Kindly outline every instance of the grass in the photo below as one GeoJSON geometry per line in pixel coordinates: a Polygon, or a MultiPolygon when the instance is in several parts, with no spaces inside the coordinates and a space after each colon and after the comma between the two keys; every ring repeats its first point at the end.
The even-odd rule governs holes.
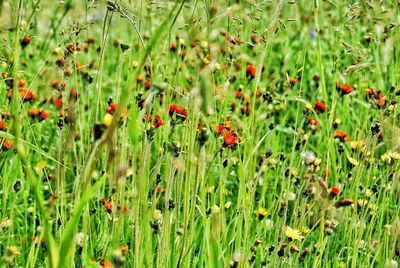
{"type": "Polygon", "coordinates": [[[68,1],[52,4],[44,0],[26,1],[1,1],[0,27],[1,31],[0,136],[0,251],[2,267],[342,267],[398,267],[400,249],[399,182],[400,138],[398,99],[400,95],[399,56],[399,10],[396,1],[139,1],[68,1]]]}

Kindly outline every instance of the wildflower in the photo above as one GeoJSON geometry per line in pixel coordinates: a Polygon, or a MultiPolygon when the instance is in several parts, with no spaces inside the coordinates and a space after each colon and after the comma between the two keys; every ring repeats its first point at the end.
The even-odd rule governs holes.
{"type": "Polygon", "coordinates": [[[226,147],[230,146],[237,143],[239,140],[239,139],[236,134],[232,131],[227,131],[223,137],[224,141],[224,142],[223,146],[226,147]]]}
{"type": "Polygon", "coordinates": [[[326,104],[321,101],[316,101],[314,106],[314,110],[319,113],[322,113],[326,111],[327,109],[327,108],[326,104]]]}
{"type": "Polygon", "coordinates": [[[289,79],[290,84],[293,86],[297,83],[298,79],[295,77],[291,76],[289,79]]]}
{"type": "Polygon", "coordinates": [[[304,239],[304,236],[301,236],[300,232],[298,229],[294,229],[290,228],[292,227],[286,226],[285,230],[285,234],[289,239],[294,240],[298,240],[300,241],[304,239]]]}
{"type": "Polygon", "coordinates": [[[338,138],[341,142],[347,141],[345,142],[350,142],[350,137],[343,131],[339,130],[335,130],[334,137],[334,138],[338,138]]]}
{"type": "Polygon", "coordinates": [[[163,125],[164,123],[162,119],[159,115],[156,115],[153,122],[153,126],[156,128],[157,128],[163,125]]]}
{"type": "Polygon", "coordinates": [[[301,152],[300,155],[300,159],[302,160],[302,164],[313,164],[315,162],[316,158],[315,154],[313,152],[309,151],[304,151],[306,152],[301,152]]]}
{"type": "Polygon", "coordinates": [[[260,220],[264,218],[268,213],[266,209],[262,207],[259,207],[256,213],[258,217],[260,220]]]}
{"type": "Polygon", "coordinates": [[[75,240],[78,247],[83,247],[83,244],[85,237],[84,233],[80,232],[77,235],[75,240]]]}
{"type": "Polygon", "coordinates": [[[23,37],[20,43],[22,47],[26,47],[31,41],[33,39],[27,36],[26,36],[24,37],[23,37]]]}
{"type": "Polygon", "coordinates": [[[359,162],[354,158],[353,158],[348,155],[347,154],[347,158],[351,165],[354,166],[359,166],[359,162]]]}
{"type": "Polygon", "coordinates": [[[309,124],[309,126],[312,130],[313,131],[315,132],[318,128],[319,121],[316,119],[314,119],[310,117],[309,118],[308,116],[307,121],[309,124]]]}
{"type": "Polygon", "coordinates": [[[103,199],[102,197],[101,202],[105,208],[108,214],[109,212],[109,215],[112,211],[112,205],[113,201],[111,197],[108,201],[104,198],[103,199]]]}
{"type": "Polygon", "coordinates": [[[219,134],[220,134],[225,131],[225,126],[221,124],[219,124],[214,128],[216,129],[216,133],[219,134]]]}
{"type": "Polygon", "coordinates": [[[381,159],[389,164],[390,164],[394,161],[396,161],[400,160],[400,153],[397,152],[392,150],[389,150],[389,151],[382,155],[381,158],[381,159]]]}
{"type": "Polygon", "coordinates": [[[161,220],[163,215],[162,216],[162,212],[160,210],[156,209],[155,211],[154,209],[153,216],[155,220],[161,220]]]}
{"type": "Polygon", "coordinates": [[[6,217],[2,219],[0,223],[0,230],[5,229],[11,226],[12,224],[13,223],[11,218],[10,217],[6,217]]]}
{"type": "Polygon", "coordinates": [[[338,187],[334,186],[335,187],[332,187],[330,191],[330,195],[332,198],[338,196],[340,193],[340,189],[338,187]]]}
{"type": "Polygon", "coordinates": [[[0,139],[0,144],[3,143],[3,147],[8,150],[9,150],[14,146],[14,142],[12,140],[4,139],[5,140],[0,139]]]}
{"type": "Polygon", "coordinates": [[[172,117],[174,113],[179,117],[183,119],[184,121],[187,118],[188,114],[187,110],[182,106],[174,104],[171,104],[169,107],[169,115],[172,117]]]}
{"type": "Polygon", "coordinates": [[[398,268],[399,266],[398,262],[397,261],[393,259],[390,259],[386,261],[384,268],[398,268]]]}
{"type": "Polygon", "coordinates": [[[109,106],[107,110],[107,113],[111,114],[112,116],[118,107],[118,104],[114,102],[111,101],[109,104],[109,106]]]}
{"type": "Polygon", "coordinates": [[[246,70],[246,75],[249,80],[250,78],[250,80],[255,78],[256,74],[256,69],[252,64],[248,64],[250,65],[247,65],[246,70]]]}
{"type": "Polygon", "coordinates": [[[113,115],[109,114],[111,113],[106,113],[103,119],[103,122],[102,122],[105,127],[109,127],[110,126],[113,119],[113,115]]]}
{"type": "Polygon", "coordinates": [[[102,257],[99,262],[99,264],[103,267],[108,268],[112,268],[113,266],[111,262],[105,261],[102,257]]]}
{"type": "Polygon", "coordinates": [[[175,42],[172,42],[170,46],[170,50],[173,52],[175,52],[177,50],[177,46],[175,42]]]}
{"type": "Polygon", "coordinates": [[[349,206],[353,204],[354,203],[353,200],[349,199],[344,199],[342,200],[337,202],[336,205],[338,207],[349,206]]]}
{"type": "Polygon", "coordinates": [[[40,113],[40,118],[41,120],[45,120],[49,118],[50,116],[49,112],[45,111],[46,110],[41,110],[40,113]]]}
{"type": "Polygon", "coordinates": [[[151,82],[149,80],[145,80],[144,82],[144,86],[146,89],[150,89],[151,85],[151,82]]]}
{"type": "Polygon", "coordinates": [[[0,118],[0,130],[4,130],[8,127],[7,126],[4,121],[4,120],[0,118]]]}
{"type": "Polygon", "coordinates": [[[14,262],[16,257],[21,255],[21,254],[17,247],[13,246],[8,246],[10,247],[7,247],[6,253],[2,258],[2,259],[5,264],[9,264],[9,265],[13,266],[14,262]]]}
{"type": "Polygon", "coordinates": [[[351,87],[347,84],[346,83],[340,86],[338,82],[336,82],[336,89],[340,92],[340,96],[341,95],[349,94],[355,91],[355,89],[351,87]]]}

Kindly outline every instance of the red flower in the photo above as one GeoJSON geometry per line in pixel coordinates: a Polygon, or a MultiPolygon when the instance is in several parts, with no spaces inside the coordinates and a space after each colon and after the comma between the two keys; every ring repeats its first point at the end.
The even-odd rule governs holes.
{"type": "Polygon", "coordinates": [[[327,109],[327,108],[326,104],[321,101],[316,101],[315,105],[314,106],[315,111],[321,113],[325,112],[327,109]]]}
{"type": "Polygon", "coordinates": [[[330,192],[330,196],[332,197],[335,197],[340,194],[340,189],[338,187],[334,186],[334,188],[333,186],[330,192]]]}
{"type": "Polygon", "coordinates": [[[250,65],[247,65],[246,70],[246,74],[247,78],[252,79],[256,76],[256,69],[252,64],[248,64],[250,65]]]}
{"type": "Polygon", "coordinates": [[[173,116],[174,113],[178,116],[184,119],[186,119],[188,115],[188,113],[186,109],[182,106],[174,104],[171,104],[169,107],[169,115],[172,116],[173,116]]]}
{"type": "Polygon", "coordinates": [[[236,91],[235,93],[235,97],[238,99],[242,98],[241,97],[241,92],[240,91],[236,91]]]}
{"type": "Polygon", "coordinates": [[[4,119],[3,121],[0,117],[0,130],[2,130],[6,129],[6,125],[4,121],[4,119]]]}
{"type": "Polygon", "coordinates": [[[355,90],[355,89],[351,87],[347,84],[346,83],[341,86],[340,87],[338,82],[336,82],[336,88],[340,93],[342,95],[348,94],[354,92],[355,90]]]}
{"type": "Polygon", "coordinates": [[[102,197],[101,202],[104,206],[108,214],[109,212],[109,215],[112,211],[112,203],[113,201],[111,197],[108,202],[104,197],[103,199],[102,197]]]}
{"type": "Polygon", "coordinates": [[[223,137],[224,141],[224,142],[223,146],[225,147],[235,144],[239,141],[239,139],[236,134],[232,131],[227,131],[224,135],[223,137]]]}
{"type": "Polygon", "coordinates": [[[347,134],[347,133],[344,132],[339,130],[335,130],[334,136],[335,138],[339,138],[340,141],[343,142],[345,141],[350,142],[350,138],[347,134]]]}
{"type": "Polygon", "coordinates": [[[110,102],[112,103],[109,103],[109,107],[107,111],[108,113],[113,114],[114,114],[115,110],[118,108],[118,104],[114,102],[110,102]]]}
{"type": "Polygon", "coordinates": [[[180,106],[177,106],[175,111],[177,115],[178,115],[186,119],[188,115],[187,111],[184,107],[180,106]]]}
{"type": "Polygon", "coordinates": [[[41,110],[40,113],[40,118],[41,120],[45,120],[49,118],[50,116],[50,115],[47,111],[43,110],[41,110]]]}
{"type": "Polygon", "coordinates": [[[308,119],[307,117],[307,122],[309,123],[312,130],[315,131],[319,128],[318,127],[319,121],[316,119],[309,117],[308,119]]]}
{"type": "Polygon", "coordinates": [[[349,206],[353,204],[354,202],[350,199],[346,199],[339,201],[337,204],[337,206],[341,207],[342,206],[349,206]]]}
{"type": "Polygon", "coordinates": [[[225,126],[220,124],[219,123],[216,127],[216,133],[219,134],[221,134],[224,130],[225,132],[225,126]]]}
{"type": "Polygon", "coordinates": [[[32,39],[30,37],[26,36],[21,40],[21,45],[22,47],[26,47],[31,41],[32,39]]]}
{"type": "Polygon", "coordinates": [[[22,78],[18,80],[18,86],[19,88],[26,87],[27,86],[27,82],[23,79],[22,78]]]}
{"type": "Polygon", "coordinates": [[[99,262],[100,265],[106,268],[112,268],[113,266],[111,262],[105,261],[102,257],[99,262]]]}
{"type": "Polygon", "coordinates": [[[162,119],[159,115],[156,115],[154,120],[153,123],[154,127],[157,128],[163,125],[164,123],[162,119]]]}
{"type": "Polygon", "coordinates": [[[61,96],[58,98],[53,100],[54,105],[57,107],[61,107],[63,103],[62,98],[62,96],[61,96]]]}
{"type": "Polygon", "coordinates": [[[145,80],[147,81],[144,81],[144,85],[146,89],[150,89],[151,85],[151,82],[149,80],[145,80]]]}

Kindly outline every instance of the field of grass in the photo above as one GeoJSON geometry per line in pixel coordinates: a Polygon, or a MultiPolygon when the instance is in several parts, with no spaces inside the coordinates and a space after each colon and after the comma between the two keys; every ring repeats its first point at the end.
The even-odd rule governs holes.
{"type": "Polygon", "coordinates": [[[189,1],[101,0],[15,0],[0,2],[0,71],[2,75],[0,85],[0,267],[349,267],[374,267],[397,268],[400,257],[400,112],[397,104],[400,94],[400,2],[392,0],[327,1],[317,0],[193,0],[189,1]]]}

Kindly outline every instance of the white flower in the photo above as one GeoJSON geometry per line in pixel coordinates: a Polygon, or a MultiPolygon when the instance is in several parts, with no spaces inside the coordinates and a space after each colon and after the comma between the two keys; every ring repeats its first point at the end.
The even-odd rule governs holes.
{"type": "Polygon", "coordinates": [[[311,151],[305,151],[300,153],[300,157],[302,161],[303,164],[310,164],[315,163],[313,162],[317,159],[316,158],[315,154],[311,151]]]}
{"type": "Polygon", "coordinates": [[[296,200],[296,194],[293,192],[288,192],[290,193],[286,193],[285,196],[286,197],[288,201],[292,201],[296,200]]]}
{"type": "Polygon", "coordinates": [[[399,266],[397,261],[393,259],[390,259],[386,261],[384,268],[398,268],[399,266]]]}
{"type": "Polygon", "coordinates": [[[76,237],[76,243],[79,247],[83,247],[83,244],[85,237],[84,233],[80,232],[79,232],[76,237]]]}

